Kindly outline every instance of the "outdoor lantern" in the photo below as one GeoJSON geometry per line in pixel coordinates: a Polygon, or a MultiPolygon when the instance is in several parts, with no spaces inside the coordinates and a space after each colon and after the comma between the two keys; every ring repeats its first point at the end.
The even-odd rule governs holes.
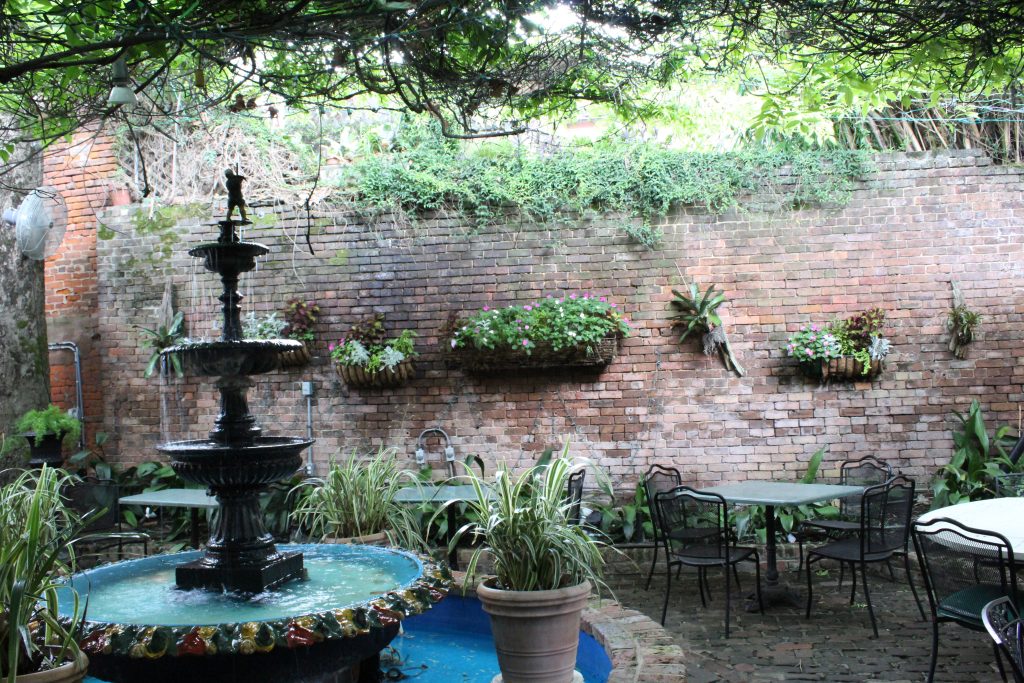
{"type": "Polygon", "coordinates": [[[123,58],[119,58],[112,64],[112,81],[113,85],[107,103],[113,105],[133,105],[137,103],[137,99],[135,93],[132,88],[128,76],[127,67],[123,58]]]}

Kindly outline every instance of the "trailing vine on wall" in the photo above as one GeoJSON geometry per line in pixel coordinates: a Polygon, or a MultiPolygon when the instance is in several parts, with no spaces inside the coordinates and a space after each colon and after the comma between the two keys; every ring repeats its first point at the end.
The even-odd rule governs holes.
{"type": "MultiPolygon", "coordinates": [[[[438,212],[469,216],[479,228],[513,214],[531,222],[561,224],[598,214],[621,216],[621,228],[635,240],[653,248],[661,239],[658,223],[676,206],[695,206],[718,214],[742,205],[742,196],[771,197],[775,206],[787,208],[845,202],[856,180],[871,170],[870,157],[864,152],[844,150],[798,151],[755,148],[730,153],[699,153],[674,150],[652,142],[613,139],[569,145],[544,153],[510,140],[469,144],[443,138],[434,123],[406,121],[388,141],[373,136],[349,162],[324,174],[318,186],[326,191],[322,199],[327,208],[394,214],[412,223],[425,213],[438,212]]],[[[297,126],[293,133],[260,132],[252,121],[219,139],[191,132],[187,148],[177,149],[178,166],[190,168],[193,176],[210,177],[228,162],[251,176],[250,168],[266,170],[269,158],[283,171],[263,173],[281,187],[269,189],[283,201],[294,201],[297,187],[317,174],[308,155],[293,151],[303,145],[327,145],[326,140],[309,138],[309,127],[297,126]],[[185,158],[199,155],[210,170],[202,170],[185,158]],[[240,133],[258,140],[250,145],[238,145],[240,133]],[[277,148],[277,156],[268,155],[269,146],[277,148]]],[[[150,181],[163,196],[169,189],[152,177],[150,181]]],[[[153,159],[147,166],[166,169],[153,159]]],[[[329,137],[336,132],[328,128],[322,135],[329,137]]],[[[217,187],[206,187],[203,192],[217,192],[217,187]]],[[[177,186],[174,177],[163,184],[177,186]]]]}

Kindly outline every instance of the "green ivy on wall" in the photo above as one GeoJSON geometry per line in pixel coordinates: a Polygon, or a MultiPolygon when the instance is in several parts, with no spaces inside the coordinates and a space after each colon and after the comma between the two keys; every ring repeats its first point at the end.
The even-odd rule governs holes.
{"type": "Polygon", "coordinates": [[[568,220],[567,216],[598,212],[624,215],[622,228],[633,238],[651,248],[657,245],[662,234],[655,224],[675,207],[690,205],[718,213],[740,206],[744,194],[772,194],[784,207],[794,208],[810,204],[842,204],[856,181],[871,169],[870,157],[864,152],[844,150],[805,151],[751,150],[718,154],[677,151],[649,142],[604,141],[567,147],[553,154],[538,154],[510,142],[490,142],[470,147],[442,138],[431,125],[406,125],[397,136],[389,152],[363,156],[336,183],[350,194],[352,202],[362,208],[380,211],[398,209],[412,214],[441,210],[472,216],[481,227],[512,208],[528,220],[543,222],[568,220]],[[791,169],[788,175],[782,173],[785,166],[791,169]]]}

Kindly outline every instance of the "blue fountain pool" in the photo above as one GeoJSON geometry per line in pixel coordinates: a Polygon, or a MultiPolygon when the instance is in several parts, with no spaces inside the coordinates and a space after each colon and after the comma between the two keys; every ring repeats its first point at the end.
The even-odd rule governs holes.
{"type": "MultiPolygon", "coordinates": [[[[457,595],[450,595],[426,613],[406,619],[403,623],[403,631],[382,654],[382,670],[393,677],[384,680],[406,680],[418,683],[489,683],[499,670],[488,619],[476,598],[467,598],[457,595]]],[[[581,633],[576,668],[583,674],[585,683],[606,683],[611,671],[611,662],[600,644],[588,634],[581,633]]],[[[88,677],[84,683],[105,683],[99,679],[88,677]]]]}

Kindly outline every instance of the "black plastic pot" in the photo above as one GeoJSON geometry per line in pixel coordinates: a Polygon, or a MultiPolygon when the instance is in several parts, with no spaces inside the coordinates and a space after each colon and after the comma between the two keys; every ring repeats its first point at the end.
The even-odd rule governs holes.
{"type": "Polygon", "coordinates": [[[48,434],[42,437],[37,445],[34,432],[27,432],[22,435],[27,439],[30,451],[29,465],[33,467],[41,467],[45,464],[54,467],[59,467],[63,464],[62,445],[64,434],[48,434]]]}

